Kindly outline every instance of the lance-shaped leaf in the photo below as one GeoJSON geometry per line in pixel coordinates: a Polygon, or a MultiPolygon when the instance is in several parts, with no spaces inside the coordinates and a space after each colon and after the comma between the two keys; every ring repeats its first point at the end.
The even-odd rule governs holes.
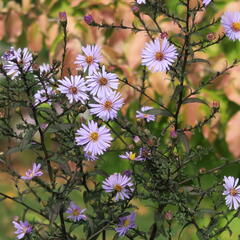
{"type": "Polygon", "coordinates": [[[204,100],[197,98],[188,98],[184,99],[182,103],[184,104],[191,103],[199,103],[204,104],[208,106],[207,102],[204,101],[204,100]]]}
{"type": "Polygon", "coordinates": [[[165,109],[159,109],[153,108],[155,109],[151,109],[145,112],[148,114],[156,115],[169,116],[173,116],[173,114],[169,111],[165,109]]]}

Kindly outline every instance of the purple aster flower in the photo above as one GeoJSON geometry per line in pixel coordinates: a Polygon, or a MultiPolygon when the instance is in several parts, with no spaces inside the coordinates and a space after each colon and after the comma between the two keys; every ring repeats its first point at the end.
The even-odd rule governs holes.
{"type": "Polygon", "coordinates": [[[133,191],[133,183],[131,182],[131,178],[125,175],[121,175],[120,173],[114,173],[106,179],[104,180],[102,185],[103,189],[107,192],[116,192],[116,196],[115,198],[117,202],[119,199],[119,198],[123,200],[125,199],[129,199],[133,191]]]}
{"type": "Polygon", "coordinates": [[[51,97],[54,93],[53,89],[52,88],[48,86],[48,87],[45,88],[47,89],[42,89],[37,91],[34,96],[34,104],[36,105],[40,104],[44,102],[46,102],[50,104],[51,102],[50,95],[51,97]]]}
{"type": "Polygon", "coordinates": [[[103,66],[101,72],[99,71],[94,72],[93,75],[88,76],[87,84],[92,95],[96,95],[99,97],[103,97],[111,93],[111,90],[119,88],[118,87],[118,83],[119,85],[118,79],[116,74],[112,73],[107,73],[105,70],[105,66],[103,66]]]}
{"type": "Polygon", "coordinates": [[[136,154],[137,153],[134,153],[130,151],[131,152],[126,152],[125,155],[119,155],[120,158],[125,159],[136,161],[142,161],[145,159],[143,158],[139,155],[138,157],[136,154]]]}
{"type": "Polygon", "coordinates": [[[94,161],[98,160],[98,157],[94,155],[91,154],[91,152],[87,152],[83,154],[85,155],[84,156],[87,160],[88,161],[94,161]]]}
{"type": "Polygon", "coordinates": [[[73,202],[71,202],[69,207],[66,212],[66,213],[71,214],[66,218],[68,218],[74,221],[75,222],[82,220],[86,220],[87,219],[86,215],[82,214],[84,213],[86,209],[82,209],[73,202]]]}
{"type": "Polygon", "coordinates": [[[80,101],[83,105],[85,102],[85,101],[89,99],[89,98],[86,92],[88,90],[85,84],[85,82],[83,78],[82,79],[80,75],[75,76],[71,75],[70,78],[66,77],[65,76],[63,80],[59,80],[60,84],[61,84],[57,89],[62,93],[66,95],[70,103],[76,102],[80,101]]]}
{"type": "Polygon", "coordinates": [[[212,0],[203,0],[203,5],[205,6],[209,5],[212,0]]]}
{"type": "Polygon", "coordinates": [[[135,221],[136,215],[136,213],[132,212],[130,215],[122,217],[119,218],[119,223],[117,227],[116,229],[115,227],[116,232],[120,235],[118,236],[123,236],[127,233],[129,229],[132,229],[136,227],[135,221]]]}
{"type": "Polygon", "coordinates": [[[225,32],[225,33],[229,39],[234,41],[236,40],[240,40],[240,12],[225,12],[221,19],[221,24],[223,25],[225,32]]]}
{"type": "Polygon", "coordinates": [[[240,202],[240,186],[238,185],[239,179],[238,178],[234,179],[234,177],[230,176],[228,177],[224,176],[224,181],[225,183],[223,185],[225,189],[225,190],[223,193],[223,195],[225,195],[226,204],[229,208],[230,209],[234,208],[235,210],[239,208],[240,202]]]}
{"type": "Polygon", "coordinates": [[[82,128],[78,129],[76,135],[77,135],[75,139],[77,145],[85,145],[84,150],[86,152],[91,152],[92,155],[98,155],[103,154],[104,151],[109,147],[112,140],[109,129],[104,126],[105,125],[98,127],[97,124],[92,120],[90,120],[87,127],[85,124],[82,124],[82,128]]]}
{"type": "Polygon", "coordinates": [[[12,78],[13,79],[20,75],[21,73],[20,67],[21,67],[23,72],[31,72],[32,70],[31,64],[33,59],[32,55],[28,50],[27,48],[15,50],[14,48],[10,48],[10,50],[8,54],[4,54],[3,59],[7,60],[6,61],[3,66],[3,67],[6,72],[8,76],[9,74],[12,78]]]}
{"type": "Polygon", "coordinates": [[[177,58],[177,51],[174,45],[169,43],[166,37],[163,39],[155,39],[155,40],[148,43],[146,43],[145,47],[142,52],[142,65],[144,65],[148,67],[150,71],[157,72],[166,72],[177,58]]]}
{"type": "Polygon", "coordinates": [[[94,104],[89,104],[90,108],[90,112],[91,114],[95,114],[100,118],[105,121],[111,120],[117,117],[118,110],[122,107],[124,99],[122,98],[120,93],[113,91],[107,94],[107,95],[100,98],[94,97],[94,100],[97,102],[94,104]]]}
{"type": "Polygon", "coordinates": [[[101,61],[102,57],[100,51],[100,47],[99,47],[96,45],[87,45],[86,47],[82,47],[82,51],[83,51],[85,55],[79,55],[76,57],[76,61],[74,63],[82,67],[84,72],[88,71],[90,75],[99,68],[99,62],[101,61]]]}
{"type": "Polygon", "coordinates": [[[30,233],[32,230],[32,226],[29,225],[28,221],[24,221],[23,223],[23,221],[17,222],[18,221],[14,221],[12,222],[14,226],[16,229],[16,231],[14,232],[17,236],[17,239],[21,239],[24,238],[25,235],[30,233]]]}
{"type": "Polygon", "coordinates": [[[33,165],[32,169],[28,169],[26,173],[26,176],[22,176],[21,179],[27,180],[31,180],[34,177],[40,176],[44,174],[42,173],[44,172],[40,171],[41,166],[40,162],[39,164],[33,163],[33,165]]]}
{"type": "Polygon", "coordinates": [[[146,119],[147,122],[153,121],[155,120],[155,116],[151,114],[148,114],[147,111],[153,109],[153,107],[146,106],[144,107],[143,108],[142,106],[141,111],[137,111],[136,114],[136,118],[142,119],[146,119]]]}

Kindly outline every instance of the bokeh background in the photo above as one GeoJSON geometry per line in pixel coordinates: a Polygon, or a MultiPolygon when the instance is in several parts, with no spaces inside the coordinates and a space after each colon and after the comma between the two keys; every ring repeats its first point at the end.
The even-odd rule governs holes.
{"type": "MultiPolygon", "coordinates": [[[[104,61],[113,71],[116,65],[121,70],[121,74],[128,78],[131,83],[137,84],[141,82],[138,73],[141,60],[140,53],[148,37],[144,32],[134,33],[128,30],[99,29],[88,26],[83,19],[84,14],[91,14],[96,22],[102,22],[120,24],[121,20],[125,25],[129,26],[134,22],[139,25],[131,9],[133,2],[128,0],[20,0],[16,1],[6,0],[0,0],[0,55],[11,46],[26,47],[39,56],[39,62],[51,63],[54,59],[61,60],[63,49],[63,37],[58,20],[58,12],[66,11],[68,18],[68,38],[66,62],[65,69],[71,68],[72,73],[76,72],[74,62],[76,55],[81,52],[81,46],[88,44],[98,44],[103,47],[104,61]]],[[[213,84],[202,91],[201,95],[207,102],[220,101],[220,113],[207,125],[200,131],[189,137],[191,145],[199,145],[210,146],[214,148],[213,156],[208,156],[195,167],[208,169],[217,165],[219,159],[224,158],[234,159],[240,156],[240,70],[240,66],[231,70],[225,76],[215,80],[213,84]]],[[[209,59],[211,66],[202,63],[195,63],[189,70],[188,80],[192,86],[196,86],[213,71],[220,71],[235,59],[239,58],[240,48],[240,43],[225,39],[219,44],[214,46],[203,52],[199,53],[199,57],[209,59]]],[[[15,239],[11,222],[14,216],[22,215],[22,208],[8,200],[0,201],[0,239],[15,239]]],[[[149,95],[162,97],[163,102],[167,103],[172,92],[171,84],[167,75],[162,73],[153,73],[148,75],[151,88],[146,89],[149,95]]],[[[208,21],[213,17],[218,18],[227,10],[240,11],[240,1],[216,0],[207,9],[199,14],[197,18],[199,22],[203,20],[208,21]]],[[[207,111],[205,107],[198,104],[187,104],[182,111],[183,121],[186,126],[193,125],[198,121],[202,120],[207,111]]],[[[138,216],[137,222],[143,229],[148,229],[152,218],[151,203],[134,200],[139,209],[137,210],[138,216]]],[[[31,166],[35,156],[31,152],[25,151],[23,153],[12,155],[13,166],[20,174],[24,174],[25,170],[31,166]]],[[[122,111],[129,116],[133,116],[138,106],[136,100],[138,96],[131,88],[125,86],[120,89],[124,96],[126,104],[122,111]]],[[[127,161],[119,160],[114,153],[108,155],[103,162],[99,163],[99,167],[104,169],[110,173],[126,169],[128,165],[127,161]]],[[[11,196],[15,196],[17,192],[11,177],[4,173],[0,173],[0,190],[11,196]]],[[[230,225],[233,235],[222,233],[221,239],[231,239],[235,240],[240,232],[240,222],[238,218],[230,225]]],[[[179,30],[175,23],[162,21],[161,26],[170,35],[178,33],[179,30]]],[[[222,26],[218,25],[202,33],[202,39],[210,32],[221,35],[223,31],[222,26]]],[[[184,232],[181,239],[196,239],[194,230],[189,227],[184,232]]],[[[235,166],[227,169],[222,173],[239,177],[240,168],[235,166]]],[[[0,136],[0,152],[5,151],[7,144],[7,140],[0,136]]],[[[172,10],[176,9],[178,0],[165,1],[172,10]]],[[[81,203],[81,195],[77,193],[72,198],[77,202],[81,203]]],[[[152,24],[148,17],[144,16],[145,21],[151,26],[152,24]]],[[[35,214],[31,217],[36,219],[35,214]]],[[[196,4],[195,0],[191,4],[196,4]]]]}

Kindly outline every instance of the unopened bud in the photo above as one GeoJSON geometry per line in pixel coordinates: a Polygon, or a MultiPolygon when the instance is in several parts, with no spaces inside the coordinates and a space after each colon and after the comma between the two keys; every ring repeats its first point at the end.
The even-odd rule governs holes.
{"type": "Polygon", "coordinates": [[[94,22],[92,15],[88,14],[90,15],[85,15],[84,18],[85,23],[89,24],[89,25],[93,22],[94,22]]]}
{"type": "Polygon", "coordinates": [[[212,41],[216,39],[216,34],[214,33],[208,33],[207,36],[208,41],[212,41]]]}
{"type": "Polygon", "coordinates": [[[216,109],[220,108],[220,103],[217,101],[213,101],[212,106],[212,108],[216,109]]]}
{"type": "Polygon", "coordinates": [[[161,39],[168,38],[168,33],[166,32],[162,32],[160,35],[160,37],[161,39]]]}
{"type": "Polygon", "coordinates": [[[168,221],[171,221],[173,217],[173,215],[171,211],[170,210],[168,211],[164,214],[164,218],[168,221]]]}
{"type": "Polygon", "coordinates": [[[199,171],[200,174],[204,174],[206,172],[206,168],[200,168],[199,171]]]}
{"type": "Polygon", "coordinates": [[[4,118],[5,116],[5,111],[4,110],[0,110],[0,118],[4,118]]]}
{"type": "Polygon", "coordinates": [[[148,139],[147,141],[147,145],[150,146],[154,146],[154,140],[152,139],[148,139]]]}
{"type": "Polygon", "coordinates": [[[67,21],[67,16],[66,12],[59,12],[59,19],[61,23],[66,23],[67,21]]]}
{"type": "Polygon", "coordinates": [[[133,139],[135,143],[139,143],[140,142],[140,138],[137,136],[136,135],[133,139]]]}
{"type": "Polygon", "coordinates": [[[177,130],[176,132],[173,128],[171,131],[170,129],[170,134],[171,138],[176,139],[178,135],[177,134],[177,130]]]}
{"type": "Polygon", "coordinates": [[[131,8],[134,14],[135,12],[135,14],[139,13],[139,7],[137,5],[133,5],[131,8]]]}

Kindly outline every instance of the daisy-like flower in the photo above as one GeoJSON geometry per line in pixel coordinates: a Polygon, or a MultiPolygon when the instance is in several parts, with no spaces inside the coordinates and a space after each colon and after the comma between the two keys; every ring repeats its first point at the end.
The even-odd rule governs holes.
{"type": "Polygon", "coordinates": [[[221,24],[223,25],[225,32],[225,33],[229,39],[234,41],[236,40],[240,40],[240,12],[225,12],[221,19],[221,24]]]}
{"type": "Polygon", "coordinates": [[[150,71],[157,72],[166,72],[177,58],[177,51],[174,45],[169,43],[166,37],[163,39],[155,39],[155,40],[148,43],[146,43],[145,47],[142,52],[142,65],[144,65],[148,67],[150,71]]]}
{"type": "Polygon", "coordinates": [[[94,155],[93,156],[91,152],[86,152],[85,154],[84,152],[84,157],[85,157],[87,161],[94,161],[98,160],[98,157],[94,155]]]}
{"type": "Polygon", "coordinates": [[[37,105],[44,102],[48,102],[50,105],[51,101],[50,96],[54,94],[53,90],[52,88],[48,86],[48,87],[45,88],[47,89],[42,89],[37,91],[34,96],[34,104],[37,105]]]}
{"type": "Polygon", "coordinates": [[[31,227],[29,223],[27,222],[29,221],[25,221],[23,222],[24,221],[16,222],[18,221],[14,221],[12,222],[14,226],[16,229],[16,231],[14,232],[17,236],[17,239],[21,239],[24,238],[25,235],[31,233],[32,229],[32,225],[31,227]]]}
{"type": "Polygon", "coordinates": [[[203,5],[205,6],[209,5],[212,0],[203,0],[203,5]]]}
{"type": "Polygon", "coordinates": [[[87,45],[86,47],[82,47],[82,51],[83,51],[85,55],[79,55],[76,57],[76,61],[74,63],[82,67],[84,72],[86,72],[88,68],[88,72],[90,75],[99,68],[99,62],[101,61],[102,57],[100,51],[100,47],[99,47],[96,45],[87,45]]]}
{"type": "Polygon", "coordinates": [[[234,179],[234,177],[230,176],[228,177],[224,176],[224,181],[225,183],[223,185],[225,189],[225,190],[223,193],[223,195],[225,195],[226,204],[229,208],[230,209],[234,208],[235,210],[239,208],[240,202],[240,187],[238,184],[239,180],[238,178],[234,179]]]}
{"type": "Polygon", "coordinates": [[[82,220],[86,220],[87,219],[86,215],[82,214],[84,213],[86,209],[82,209],[73,202],[71,202],[69,207],[66,212],[67,214],[71,214],[66,218],[68,218],[74,221],[75,222],[82,220]]]}
{"type": "Polygon", "coordinates": [[[143,158],[139,155],[138,157],[136,154],[137,153],[134,153],[130,151],[131,152],[127,152],[123,155],[119,155],[120,158],[125,159],[136,161],[142,161],[145,159],[143,158]]]}
{"type": "Polygon", "coordinates": [[[136,213],[132,212],[130,215],[122,217],[119,218],[119,223],[117,227],[116,229],[115,227],[116,232],[120,235],[118,236],[123,236],[127,233],[129,229],[132,229],[136,227],[135,221],[136,215],[136,213]]]}
{"type": "Polygon", "coordinates": [[[97,102],[94,104],[89,104],[90,108],[90,113],[93,114],[97,115],[100,118],[105,121],[111,120],[117,117],[118,110],[122,107],[124,99],[122,98],[120,93],[113,91],[112,91],[108,94],[100,98],[94,97],[94,100],[97,102]]]}
{"type": "Polygon", "coordinates": [[[77,135],[75,139],[77,145],[85,145],[84,150],[85,152],[89,152],[93,155],[101,155],[109,147],[111,142],[113,138],[111,137],[110,130],[103,125],[103,126],[98,127],[96,123],[92,120],[90,120],[87,127],[85,124],[82,124],[82,129],[81,127],[78,131],[77,129],[76,135],[77,135]]]}
{"type": "Polygon", "coordinates": [[[2,58],[6,61],[5,62],[3,65],[4,70],[6,71],[7,75],[11,76],[12,78],[13,79],[20,75],[21,73],[21,68],[23,72],[30,72],[32,71],[32,67],[31,64],[33,59],[32,55],[28,50],[27,48],[15,50],[14,48],[10,48],[10,50],[4,54],[2,58]]]}
{"type": "Polygon", "coordinates": [[[57,89],[62,93],[66,95],[70,103],[76,102],[80,101],[83,105],[85,102],[85,101],[89,99],[89,98],[86,92],[88,90],[85,84],[85,82],[83,78],[80,77],[82,76],[77,75],[75,76],[71,75],[70,78],[66,77],[65,76],[63,80],[59,80],[60,84],[61,84],[57,89]]]}
{"type": "Polygon", "coordinates": [[[27,180],[31,180],[33,177],[37,177],[43,175],[43,173],[44,172],[40,171],[41,166],[40,162],[39,164],[34,163],[32,169],[28,169],[25,175],[26,176],[22,176],[21,179],[27,180]]]}
{"type": "Polygon", "coordinates": [[[146,119],[147,122],[153,121],[155,120],[155,116],[151,114],[148,114],[147,111],[153,109],[153,107],[147,106],[144,107],[143,108],[142,106],[141,111],[136,111],[136,118],[141,119],[146,119]]]}
{"type": "Polygon", "coordinates": [[[92,95],[96,95],[99,97],[103,97],[109,94],[110,94],[113,89],[117,89],[118,87],[119,82],[118,81],[117,75],[113,73],[107,73],[105,70],[105,66],[103,66],[101,72],[99,71],[94,72],[94,74],[87,77],[87,85],[92,95]]]}
{"type": "Polygon", "coordinates": [[[146,0],[137,0],[137,3],[140,4],[145,4],[146,2],[146,0]]]}
{"type": "Polygon", "coordinates": [[[132,193],[133,189],[133,183],[131,182],[131,178],[125,175],[121,175],[120,173],[114,173],[106,179],[104,180],[102,185],[103,189],[107,192],[116,192],[116,194],[115,198],[117,202],[120,199],[124,200],[125,199],[129,199],[132,193]]]}

